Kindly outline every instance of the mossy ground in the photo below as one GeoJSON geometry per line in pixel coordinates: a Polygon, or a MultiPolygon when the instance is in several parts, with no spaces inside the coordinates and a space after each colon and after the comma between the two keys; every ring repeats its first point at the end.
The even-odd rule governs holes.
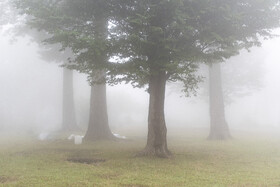
{"type": "Polygon", "coordinates": [[[135,157],[133,156],[145,146],[145,138],[131,137],[132,141],[110,142],[101,142],[89,143],[82,145],[75,145],[71,142],[64,140],[48,141],[44,142],[35,140],[9,137],[2,137],[0,145],[0,186],[111,186],[140,187],[145,186],[228,186],[280,186],[280,138],[262,137],[257,136],[248,138],[237,137],[233,140],[222,142],[206,141],[205,135],[190,135],[177,137],[173,136],[169,138],[169,147],[173,154],[172,158],[165,159],[146,157],[135,157]],[[90,164],[84,163],[80,163],[79,160],[92,160],[90,164]],[[73,163],[71,159],[77,160],[73,163]]]}

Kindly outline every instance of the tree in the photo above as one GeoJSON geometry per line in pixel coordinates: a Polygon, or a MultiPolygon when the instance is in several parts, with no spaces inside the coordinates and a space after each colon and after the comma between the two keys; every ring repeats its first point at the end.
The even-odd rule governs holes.
{"type": "Polygon", "coordinates": [[[63,113],[62,130],[65,131],[75,131],[79,130],[79,127],[77,125],[75,109],[74,102],[73,90],[74,92],[73,85],[73,70],[70,70],[66,68],[63,68],[63,110],[62,108],[63,113]]]}
{"type": "MultiPolygon", "coordinates": [[[[73,77],[73,70],[66,67],[63,67],[63,76],[62,103],[62,125],[61,130],[64,131],[77,131],[81,129],[77,126],[76,116],[74,98],[73,77]]],[[[44,45],[39,45],[43,48],[40,52],[41,56],[44,60],[49,61],[56,62],[65,66],[68,62],[69,59],[73,58],[73,52],[68,48],[61,51],[59,45],[49,45],[43,44],[43,42],[46,38],[50,37],[47,33],[43,34],[45,32],[39,32],[41,33],[37,33],[37,39],[35,35],[34,38],[38,43],[40,43],[44,45]]]]}
{"type": "MultiPolygon", "coordinates": [[[[66,64],[70,58],[73,58],[73,52],[69,48],[62,50],[60,45],[47,45],[44,41],[52,36],[46,32],[32,29],[24,24],[14,27],[13,31],[15,36],[19,36],[28,35],[32,38],[31,41],[37,43],[40,48],[39,54],[42,59],[49,62],[55,62],[62,66],[66,64]]],[[[62,91],[62,122],[61,131],[75,131],[80,130],[77,124],[76,117],[74,100],[73,77],[73,70],[66,68],[68,67],[63,67],[63,74],[62,78],[63,82],[62,91]]],[[[25,17],[26,23],[31,18],[25,17]]]]}
{"type": "Polygon", "coordinates": [[[101,66],[107,62],[110,55],[108,52],[108,22],[109,18],[108,11],[108,3],[105,1],[95,1],[85,0],[81,2],[78,2],[74,0],[69,0],[62,3],[63,7],[61,10],[64,16],[71,20],[75,19],[75,23],[70,26],[71,30],[64,29],[59,31],[59,33],[51,39],[51,41],[58,42],[70,47],[80,55],[73,61],[78,62],[68,66],[86,74],[87,72],[91,87],[90,110],[88,129],[85,135],[85,140],[90,141],[102,139],[107,139],[111,140],[115,138],[110,129],[108,121],[108,117],[106,93],[106,69],[101,66]]]}
{"type": "Polygon", "coordinates": [[[202,61],[206,63],[210,63],[224,60],[238,53],[241,48],[248,48],[259,43],[259,36],[270,36],[269,28],[278,27],[279,17],[276,6],[278,1],[211,1],[169,1],[159,0],[157,1],[133,2],[129,5],[123,6],[127,9],[121,12],[127,13],[120,23],[115,23],[123,33],[120,41],[124,41],[124,45],[120,48],[126,52],[122,52],[124,58],[129,58],[126,62],[117,64],[117,68],[116,75],[124,75],[120,80],[131,82],[137,86],[148,84],[148,91],[150,95],[150,100],[148,126],[148,138],[146,147],[142,153],[144,155],[150,155],[167,156],[169,152],[167,148],[166,137],[166,127],[164,119],[164,101],[165,85],[167,81],[183,81],[185,84],[185,91],[192,91],[196,86],[198,80],[194,73],[197,67],[194,62],[202,61]]]}
{"type": "Polygon", "coordinates": [[[90,81],[96,83],[91,85],[90,117],[87,131],[84,139],[90,141],[100,139],[115,139],[109,127],[108,120],[106,94],[106,88],[105,79],[106,74],[104,70],[99,68],[96,72],[93,64],[106,63],[107,59],[106,44],[105,46],[107,36],[108,22],[106,15],[105,15],[107,11],[102,8],[103,1],[88,1],[84,0],[83,2],[73,1],[63,1],[59,0],[55,1],[18,1],[16,5],[34,18],[29,23],[31,26],[45,31],[54,36],[45,41],[52,44],[57,43],[63,44],[62,49],[69,47],[74,51],[75,55],[79,54],[77,58],[71,58],[72,62],[77,61],[81,62],[78,65],[73,63],[65,64],[65,66],[71,69],[75,69],[83,73],[87,73],[90,81]],[[81,52],[85,47],[86,46],[88,50],[81,52]],[[94,11],[95,15],[91,15],[94,11]],[[76,36],[81,33],[79,37],[76,36]],[[95,11],[92,10],[93,6],[95,11]]]}
{"type": "Polygon", "coordinates": [[[231,138],[231,137],[228,125],[225,118],[224,101],[223,91],[222,86],[221,69],[220,64],[216,63],[218,64],[213,64],[209,65],[209,92],[210,124],[210,133],[208,137],[209,140],[222,140],[226,139],[231,138]]]}
{"type": "MultiPolygon", "coordinates": [[[[279,26],[279,2],[275,1],[261,1],[257,2],[249,1],[241,1],[235,3],[242,6],[238,9],[234,9],[240,11],[241,11],[237,18],[241,15],[248,15],[243,17],[245,18],[235,20],[240,26],[235,29],[234,32],[215,33],[217,34],[217,40],[214,40],[212,44],[215,45],[220,45],[220,41],[223,41],[224,37],[232,39],[232,36],[236,36],[233,42],[245,41],[242,45],[237,45],[237,48],[232,50],[233,53],[228,55],[230,57],[238,54],[240,50],[244,48],[248,49],[253,46],[261,46],[260,37],[268,38],[272,37],[271,29],[275,28],[279,26]],[[240,21],[245,22],[241,25],[240,21]]],[[[209,94],[210,98],[210,133],[208,139],[216,139],[220,140],[223,139],[227,139],[231,137],[227,123],[225,119],[224,110],[224,102],[222,86],[220,65],[213,65],[212,66],[210,62],[209,70],[210,78],[209,82],[210,86],[210,90],[209,94]]],[[[217,63],[225,61],[225,59],[220,59],[217,63]]],[[[225,48],[222,44],[220,48],[225,48]]],[[[234,22],[231,24],[235,24],[234,22]]]]}
{"type": "Polygon", "coordinates": [[[209,91],[210,118],[210,133],[208,137],[209,140],[223,140],[231,138],[229,127],[226,121],[225,116],[225,105],[231,104],[237,97],[242,97],[247,96],[258,90],[262,87],[261,80],[262,74],[260,65],[258,57],[251,59],[241,54],[239,58],[233,58],[229,60],[224,64],[213,64],[208,66],[209,70],[209,82],[208,82],[210,90],[209,91]],[[246,60],[243,59],[246,57],[246,60]]]}
{"type": "Polygon", "coordinates": [[[271,29],[275,28],[279,26],[279,1],[239,1],[229,2],[223,1],[213,1],[210,3],[202,3],[199,1],[194,2],[196,7],[200,7],[198,11],[200,15],[198,23],[199,22],[203,28],[199,40],[204,49],[204,54],[210,55],[210,57],[203,60],[206,64],[210,64],[210,94],[210,112],[211,122],[209,139],[226,139],[230,137],[229,129],[224,116],[224,102],[222,90],[221,91],[222,85],[215,85],[217,84],[221,84],[220,66],[213,63],[219,63],[224,61],[232,56],[237,55],[242,48],[248,49],[253,46],[261,46],[260,38],[271,38],[271,29]],[[221,56],[221,52],[225,54],[221,56]]]}
{"type": "Polygon", "coordinates": [[[195,47],[195,43],[196,37],[193,31],[192,25],[187,26],[185,20],[188,7],[183,4],[183,1],[145,1],[143,2],[131,2],[131,4],[124,6],[126,10],[120,10],[121,14],[125,13],[120,21],[116,23],[117,27],[120,32],[116,34],[118,40],[123,51],[119,52],[126,61],[112,65],[114,69],[110,71],[111,80],[116,82],[114,75],[123,75],[117,81],[122,81],[131,82],[134,86],[141,87],[148,85],[149,101],[148,128],[148,135],[146,147],[139,155],[155,155],[161,157],[167,157],[171,154],[167,146],[167,130],[165,121],[164,106],[166,82],[179,80],[184,82],[186,86],[186,91],[193,91],[198,80],[194,73],[197,67],[194,62],[201,52],[199,48],[195,47]]]}
{"type": "Polygon", "coordinates": [[[221,70],[223,86],[223,92],[225,99],[225,105],[228,105],[232,103],[237,99],[243,97],[251,95],[257,91],[259,91],[263,86],[264,71],[263,66],[262,67],[265,54],[258,52],[253,52],[253,54],[249,51],[243,51],[238,56],[231,58],[225,63],[221,63],[221,70]]]}
{"type": "MultiPolygon", "coordinates": [[[[114,84],[124,81],[138,87],[148,86],[147,90],[150,96],[148,123],[148,134],[147,145],[140,155],[154,155],[166,158],[170,153],[167,147],[167,132],[164,115],[165,86],[167,81],[181,81],[185,83],[185,92],[192,92],[196,87],[199,79],[195,74],[199,62],[211,63],[215,61],[222,61],[237,53],[242,48],[258,44],[259,40],[258,35],[269,36],[270,33],[268,29],[278,25],[279,17],[274,14],[278,9],[276,0],[262,1],[245,0],[231,1],[216,0],[210,1],[199,0],[195,1],[187,0],[158,0],[148,1],[81,1],[66,12],[76,12],[78,16],[59,16],[64,23],[68,20],[69,26],[55,29],[57,33],[53,40],[73,49],[78,55],[72,65],[78,69],[92,73],[107,70],[107,82],[114,84]],[[110,21],[111,27],[105,35],[96,28],[105,28],[98,25],[106,22],[102,18],[110,21]],[[115,57],[110,62],[106,63],[109,57],[115,57]],[[92,30],[86,30],[95,24],[92,30]],[[101,54],[106,54],[106,62],[104,59],[105,55],[101,54]],[[95,61],[89,61],[95,57],[95,61]],[[82,12],[80,7],[84,7],[82,12]]],[[[48,27],[52,26],[53,19],[41,22],[48,27]]],[[[74,6],[75,2],[69,0],[68,2],[74,6]]],[[[99,79],[92,81],[98,83],[99,79]]]]}
{"type": "MultiPolygon", "coordinates": [[[[62,125],[61,130],[64,131],[76,131],[81,129],[77,125],[74,99],[73,76],[73,70],[66,68],[68,67],[63,67],[63,78],[62,101],[63,99],[62,106],[62,125]]],[[[72,52],[71,49],[65,49],[64,51],[60,51],[60,47],[56,45],[43,45],[44,49],[40,52],[43,59],[44,59],[48,61],[53,61],[61,64],[67,64],[68,59],[74,56],[72,52]]],[[[43,40],[42,38],[37,42],[41,43],[43,40]]]]}

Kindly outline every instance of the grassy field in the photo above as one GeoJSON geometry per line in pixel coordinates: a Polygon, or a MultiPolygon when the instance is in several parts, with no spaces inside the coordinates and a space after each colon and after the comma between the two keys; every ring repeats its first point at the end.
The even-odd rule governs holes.
{"type": "Polygon", "coordinates": [[[169,138],[169,148],[174,153],[173,157],[169,159],[149,158],[137,158],[133,155],[141,150],[145,144],[145,138],[132,138],[133,140],[125,142],[98,142],[91,144],[79,145],[75,145],[71,142],[64,140],[49,141],[45,142],[9,137],[2,137],[0,145],[0,186],[116,186],[133,187],[156,186],[198,186],[202,187],[209,186],[280,186],[280,138],[263,137],[255,136],[257,137],[245,138],[239,137],[229,141],[223,142],[213,142],[206,141],[204,135],[190,135],[186,137],[174,137],[169,138]]]}

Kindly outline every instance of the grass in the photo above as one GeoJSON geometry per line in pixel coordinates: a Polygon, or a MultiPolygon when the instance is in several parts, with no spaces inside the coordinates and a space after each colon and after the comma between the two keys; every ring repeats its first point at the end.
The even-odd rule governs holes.
{"type": "Polygon", "coordinates": [[[0,145],[0,186],[114,186],[135,187],[158,186],[218,186],[231,186],[235,187],[244,186],[280,186],[280,138],[262,137],[247,138],[239,137],[233,140],[222,142],[205,141],[204,135],[188,135],[185,137],[171,137],[169,140],[169,148],[174,153],[173,157],[169,159],[149,158],[145,157],[137,158],[133,155],[141,150],[145,144],[145,138],[136,138],[132,141],[122,142],[98,142],[90,144],[80,145],[74,145],[70,142],[63,140],[45,142],[8,137],[2,137],[0,145]],[[78,162],[83,160],[92,161],[88,164],[78,162]]]}

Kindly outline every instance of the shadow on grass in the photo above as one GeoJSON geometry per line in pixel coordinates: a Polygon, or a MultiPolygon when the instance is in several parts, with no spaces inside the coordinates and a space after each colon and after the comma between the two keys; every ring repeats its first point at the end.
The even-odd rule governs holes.
{"type": "Polygon", "coordinates": [[[95,164],[102,163],[106,161],[105,159],[91,158],[68,158],[67,161],[75,163],[86,164],[95,164]]]}
{"type": "Polygon", "coordinates": [[[18,178],[14,176],[0,176],[0,184],[3,184],[10,183],[18,181],[18,178]]]}

